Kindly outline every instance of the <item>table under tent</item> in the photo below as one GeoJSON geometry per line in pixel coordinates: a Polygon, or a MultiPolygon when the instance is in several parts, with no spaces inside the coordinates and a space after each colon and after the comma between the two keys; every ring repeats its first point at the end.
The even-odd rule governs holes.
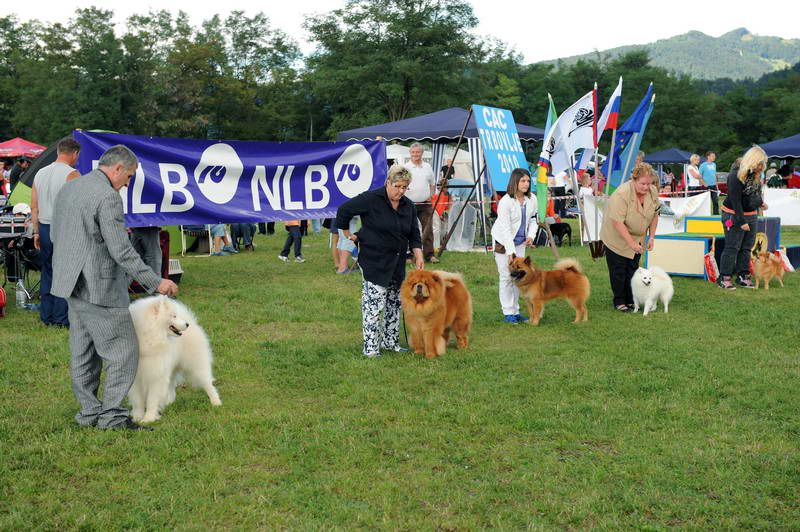
{"type": "MultiPolygon", "coordinates": [[[[411,118],[339,132],[337,141],[369,140],[381,137],[388,142],[397,141],[402,142],[425,141],[431,142],[432,159],[431,165],[438,180],[439,171],[446,159],[445,154],[447,146],[456,143],[463,131],[467,143],[472,173],[471,179],[466,179],[458,174],[449,184],[459,183],[448,190],[451,195],[450,220],[457,221],[445,248],[452,251],[472,250],[474,244],[476,227],[482,220],[480,207],[484,205],[485,186],[491,186],[491,182],[482,172],[484,165],[483,154],[474,117],[467,110],[460,108],[451,108],[411,118]],[[480,180],[475,188],[475,179],[480,180]],[[477,196],[473,201],[468,198],[477,196]],[[470,195],[474,187],[475,194],[470,195]]],[[[544,136],[544,129],[517,123],[516,127],[522,142],[540,142],[544,136]]]]}

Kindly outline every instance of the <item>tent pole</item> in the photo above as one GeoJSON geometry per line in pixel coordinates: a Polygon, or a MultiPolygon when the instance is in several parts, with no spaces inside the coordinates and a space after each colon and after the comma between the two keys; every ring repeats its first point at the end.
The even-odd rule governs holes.
{"type": "MultiPolygon", "coordinates": [[[[438,192],[436,199],[432,206],[432,215],[428,224],[432,229],[433,220],[441,195],[442,191],[447,188],[447,177],[451,174],[454,163],[461,145],[463,142],[468,125],[473,113],[472,105],[470,106],[466,120],[459,136],[453,156],[449,165],[445,173],[445,179],[437,185],[438,192]]],[[[436,257],[440,257],[444,246],[440,241],[440,251],[436,257]]],[[[433,170],[438,173],[439,170],[435,169],[433,170]]],[[[423,232],[426,230],[423,227],[423,232]]]]}
{"type": "Polygon", "coordinates": [[[482,176],[485,174],[486,166],[484,163],[477,180],[464,204],[455,219],[453,220],[449,229],[443,240],[441,241],[439,250],[436,254],[437,258],[441,256],[454,231],[459,220],[469,203],[472,199],[481,181],[482,176]]]}

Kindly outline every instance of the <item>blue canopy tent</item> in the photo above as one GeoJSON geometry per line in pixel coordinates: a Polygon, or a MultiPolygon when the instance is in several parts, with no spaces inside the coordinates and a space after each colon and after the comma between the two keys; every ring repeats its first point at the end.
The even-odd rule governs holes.
{"type": "Polygon", "coordinates": [[[795,158],[800,157],[800,134],[796,134],[796,135],[781,139],[776,140],[762,144],[761,145],[768,157],[781,158],[795,158]]]}
{"type": "MultiPolygon", "coordinates": [[[[432,142],[432,167],[436,170],[442,166],[445,144],[456,141],[464,128],[469,112],[461,108],[449,108],[443,110],[411,118],[339,132],[337,136],[338,141],[374,139],[379,136],[389,141],[415,141],[428,140],[432,142]]],[[[464,134],[469,146],[473,173],[477,177],[480,173],[483,160],[482,152],[478,139],[478,132],[474,117],[471,117],[464,134]]],[[[517,123],[516,128],[522,141],[541,141],[544,137],[544,129],[517,123]]]]}
{"type": "Polygon", "coordinates": [[[650,164],[687,164],[692,153],[676,148],[672,148],[670,149],[664,150],[647,155],[644,160],[650,164]]]}
{"type": "MultiPolygon", "coordinates": [[[[659,176],[663,176],[663,164],[683,164],[682,176],[686,176],[686,166],[691,156],[691,153],[677,148],[669,148],[671,149],[664,150],[646,155],[644,161],[652,165],[658,165],[659,169],[659,176]]],[[[684,185],[684,194],[688,194],[688,187],[684,185]]]]}
{"type": "MultiPolygon", "coordinates": [[[[388,141],[415,141],[428,140],[432,142],[432,166],[435,172],[442,166],[446,143],[457,141],[463,130],[469,147],[472,171],[477,181],[481,175],[484,160],[474,116],[471,116],[469,111],[461,108],[450,108],[411,118],[339,132],[337,136],[338,141],[374,139],[381,136],[388,141]],[[469,122],[464,129],[469,115],[469,122]]],[[[544,137],[544,129],[521,124],[515,124],[521,141],[541,141],[544,137]]],[[[483,205],[483,186],[488,180],[481,178],[482,182],[477,188],[479,203],[483,205]]],[[[484,229],[484,242],[486,241],[485,226],[481,217],[481,225],[484,229]]]]}
{"type": "MultiPolygon", "coordinates": [[[[451,141],[457,140],[463,128],[469,112],[461,108],[450,108],[439,111],[407,119],[354,129],[341,132],[337,136],[337,141],[358,140],[369,140],[379,136],[383,137],[387,140],[398,140],[407,141],[412,140],[451,141]]],[[[532,141],[541,141],[545,135],[543,129],[516,123],[517,130],[521,140],[532,141]]],[[[474,117],[471,117],[465,133],[466,138],[477,138],[478,134],[474,117]]]]}

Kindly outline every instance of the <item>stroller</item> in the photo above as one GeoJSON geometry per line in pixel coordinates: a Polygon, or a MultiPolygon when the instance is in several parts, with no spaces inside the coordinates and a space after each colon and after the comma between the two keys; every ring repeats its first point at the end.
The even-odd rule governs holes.
{"type": "Polygon", "coordinates": [[[3,268],[2,286],[9,284],[15,287],[21,280],[29,300],[37,298],[39,294],[39,276],[30,273],[41,271],[41,262],[39,256],[39,251],[34,248],[33,241],[26,231],[20,231],[27,219],[23,216],[14,215],[11,211],[11,206],[4,206],[0,211],[0,262],[3,268]]]}

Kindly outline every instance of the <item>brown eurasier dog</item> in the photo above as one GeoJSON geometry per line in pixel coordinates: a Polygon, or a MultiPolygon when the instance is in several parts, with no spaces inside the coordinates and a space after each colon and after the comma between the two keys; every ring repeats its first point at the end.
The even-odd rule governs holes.
{"type": "Polygon", "coordinates": [[[405,315],[407,329],[411,334],[410,345],[417,354],[424,354],[426,358],[431,358],[444,354],[451,330],[455,335],[458,348],[466,348],[468,344],[468,336],[472,321],[472,304],[471,297],[460,275],[442,271],[415,270],[409,273],[401,287],[400,294],[401,302],[405,315]]]}
{"type": "Polygon", "coordinates": [[[784,269],[781,259],[773,253],[762,251],[753,260],[755,283],[755,288],[758,289],[760,281],[764,280],[765,289],[769,290],[769,283],[772,278],[777,278],[781,286],[784,287],[783,280],[784,269]]]}
{"type": "Polygon", "coordinates": [[[511,277],[526,300],[531,324],[538,325],[543,313],[545,302],[557,298],[565,298],[576,311],[575,323],[588,320],[588,310],[585,304],[590,295],[590,282],[575,259],[564,259],[557,262],[552,270],[539,270],[531,262],[530,258],[514,257],[509,267],[511,277]]]}

